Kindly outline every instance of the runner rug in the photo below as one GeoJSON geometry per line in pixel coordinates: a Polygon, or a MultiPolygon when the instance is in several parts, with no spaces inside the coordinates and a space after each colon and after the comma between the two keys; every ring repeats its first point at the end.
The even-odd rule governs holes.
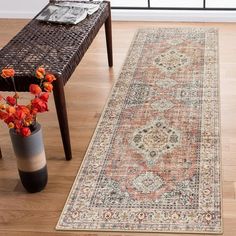
{"type": "Polygon", "coordinates": [[[158,232],[220,233],[222,229],[221,199],[220,141],[218,69],[218,50],[217,33],[216,29],[196,28],[160,28],[158,29],[142,29],[138,31],[132,44],[121,72],[99,122],[56,228],[62,230],[129,231],[158,232]]]}

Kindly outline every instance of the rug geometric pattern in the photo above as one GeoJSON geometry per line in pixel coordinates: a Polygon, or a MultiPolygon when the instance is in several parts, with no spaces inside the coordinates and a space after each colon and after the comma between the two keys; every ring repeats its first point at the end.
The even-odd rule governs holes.
{"type": "Polygon", "coordinates": [[[160,28],[156,29],[140,29],[136,34],[121,72],[99,122],[56,228],[62,230],[136,231],[144,232],[167,232],[218,233],[222,232],[221,192],[220,138],[218,60],[218,34],[216,29],[208,28],[160,28]]]}

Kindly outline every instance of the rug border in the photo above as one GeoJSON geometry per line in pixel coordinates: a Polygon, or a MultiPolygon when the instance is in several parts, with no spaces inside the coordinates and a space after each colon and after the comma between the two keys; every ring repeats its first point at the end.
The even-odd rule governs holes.
{"type": "Polygon", "coordinates": [[[220,68],[219,45],[219,28],[215,28],[217,31],[217,60],[218,70],[217,74],[218,80],[218,89],[219,109],[219,127],[220,125],[219,132],[219,138],[220,146],[219,144],[220,150],[219,154],[220,156],[219,160],[220,162],[220,174],[221,172],[220,179],[220,188],[221,194],[220,192],[221,198],[221,206],[220,204],[221,210],[221,227],[222,225],[221,233],[218,234],[223,234],[224,232],[224,228],[223,211],[223,181],[224,183],[223,177],[223,173],[222,156],[222,138],[221,133],[222,135],[221,117],[221,85],[220,68]]]}
{"type": "Polygon", "coordinates": [[[197,28],[202,28],[206,30],[214,29],[216,31],[217,45],[217,67],[218,97],[219,113],[218,111],[219,127],[219,146],[220,150],[219,153],[220,177],[220,187],[221,205],[220,203],[221,211],[221,220],[220,218],[221,226],[221,231],[217,232],[195,231],[180,231],[176,230],[175,232],[165,231],[158,231],[136,230],[125,230],[91,229],[80,229],[82,228],[70,229],[62,228],[59,224],[62,218],[64,211],[69,200],[69,198],[76,184],[76,181],[80,174],[83,165],[86,159],[87,154],[89,150],[92,145],[97,133],[97,131],[102,120],[104,114],[108,105],[108,103],[115,88],[123,68],[133,47],[135,40],[137,35],[140,30],[152,30],[157,28],[152,27],[146,28],[138,28],[135,32],[132,39],[128,50],[126,54],[124,62],[123,62],[116,78],[108,95],[105,103],[102,109],[101,115],[97,122],[93,133],[88,145],[87,145],[85,154],[75,177],[71,186],[59,218],[55,227],[55,231],[61,231],[78,232],[76,231],[85,232],[117,232],[140,233],[149,233],[154,234],[158,233],[169,234],[191,234],[222,235],[224,232],[223,209],[223,178],[222,155],[222,151],[221,132],[222,134],[221,125],[221,99],[220,80],[220,76],[219,43],[219,28],[215,27],[204,27],[156,27],[159,29],[182,28],[180,29],[197,28]]]}

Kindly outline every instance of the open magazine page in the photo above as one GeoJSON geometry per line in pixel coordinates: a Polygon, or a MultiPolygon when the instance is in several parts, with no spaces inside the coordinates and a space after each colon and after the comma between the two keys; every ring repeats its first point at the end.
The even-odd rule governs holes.
{"type": "Polygon", "coordinates": [[[95,3],[87,2],[86,3],[82,2],[59,2],[55,4],[59,6],[64,6],[77,8],[81,8],[86,9],[88,14],[90,15],[97,11],[98,10],[100,5],[99,3],[95,3]]]}
{"type": "Polygon", "coordinates": [[[84,19],[86,18],[87,14],[91,15],[92,14],[98,10],[100,5],[99,2],[95,3],[87,2],[56,2],[55,4],[51,4],[46,8],[44,10],[36,19],[44,21],[55,22],[59,23],[76,24],[80,22],[84,19]]]}

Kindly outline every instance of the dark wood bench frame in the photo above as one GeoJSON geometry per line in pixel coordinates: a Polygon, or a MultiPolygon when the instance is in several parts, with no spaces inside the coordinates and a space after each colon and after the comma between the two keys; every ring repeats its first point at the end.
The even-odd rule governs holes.
{"type": "MultiPolygon", "coordinates": [[[[110,3],[106,1],[101,3],[99,10],[75,26],[69,25],[57,24],[37,21],[34,17],[0,52],[0,69],[7,67],[12,67],[16,70],[15,81],[17,91],[28,91],[30,83],[38,83],[34,76],[34,71],[38,66],[43,65],[46,70],[54,74],[58,78],[54,83],[54,89],[53,91],[55,103],[64,149],[66,160],[70,160],[72,156],[66,105],[66,101],[64,91],[64,87],[67,82],[100,29],[103,24],[105,25],[105,30],[107,50],[109,68],[113,66],[112,45],[112,37],[111,16],[110,3]]],[[[0,91],[14,91],[11,81],[0,78],[0,91]]]]}

